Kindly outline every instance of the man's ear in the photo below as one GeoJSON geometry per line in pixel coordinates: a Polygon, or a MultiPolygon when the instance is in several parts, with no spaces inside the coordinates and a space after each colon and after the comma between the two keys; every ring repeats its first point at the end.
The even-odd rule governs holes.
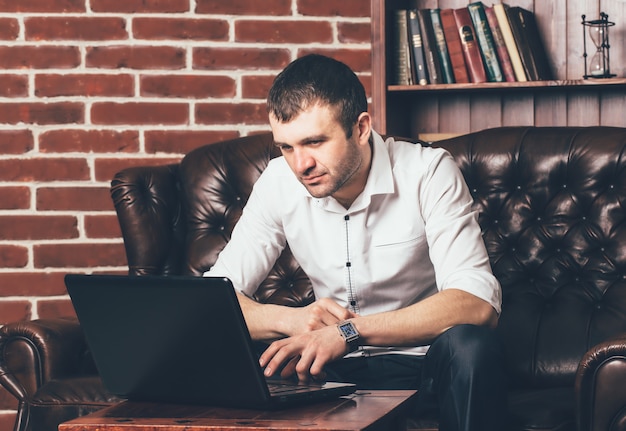
{"type": "Polygon", "coordinates": [[[364,112],[359,115],[357,121],[357,125],[359,136],[359,142],[362,144],[369,144],[369,139],[372,131],[371,124],[371,117],[368,112],[364,112]]]}

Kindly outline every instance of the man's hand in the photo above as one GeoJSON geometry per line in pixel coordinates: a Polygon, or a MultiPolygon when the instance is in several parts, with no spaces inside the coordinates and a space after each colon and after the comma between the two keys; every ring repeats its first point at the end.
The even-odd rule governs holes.
{"type": "Polygon", "coordinates": [[[273,304],[262,304],[238,292],[238,297],[248,328],[253,339],[268,341],[309,332],[322,328],[329,325],[334,325],[341,321],[356,317],[356,314],[346,309],[331,299],[326,298],[320,299],[305,307],[291,307],[273,304]]]}
{"type": "Polygon", "coordinates": [[[327,326],[334,325],[341,321],[356,317],[357,315],[341,306],[331,299],[326,298],[322,298],[304,307],[296,308],[291,308],[289,311],[285,310],[285,335],[292,336],[317,330],[327,326]]]}
{"type": "Polygon", "coordinates": [[[328,363],[344,356],[347,352],[347,344],[339,332],[335,324],[273,342],[260,357],[260,365],[265,368],[265,376],[273,376],[282,366],[281,377],[288,377],[296,373],[299,381],[306,381],[310,378],[324,379],[323,367],[328,363]]]}

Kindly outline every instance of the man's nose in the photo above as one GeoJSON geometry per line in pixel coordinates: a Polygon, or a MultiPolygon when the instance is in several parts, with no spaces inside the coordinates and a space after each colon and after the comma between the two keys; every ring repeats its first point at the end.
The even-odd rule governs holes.
{"type": "Polygon", "coordinates": [[[294,151],[294,164],[297,172],[303,174],[307,172],[315,166],[315,160],[309,152],[304,149],[298,149],[294,151]]]}

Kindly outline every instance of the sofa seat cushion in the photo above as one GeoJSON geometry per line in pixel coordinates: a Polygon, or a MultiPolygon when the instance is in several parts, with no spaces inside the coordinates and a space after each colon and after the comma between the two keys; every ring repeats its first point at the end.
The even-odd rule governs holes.
{"type": "Polygon", "coordinates": [[[32,396],[28,429],[34,431],[57,431],[58,424],[96,411],[122,401],[122,399],[111,394],[106,390],[100,378],[94,376],[51,381],[44,385],[32,396]]]}
{"type": "Polygon", "coordinates": [[[564,388],[555,388],[536,390],[526,390],[514,391],[509,394],[509,410],[510,424],[509,429],[517,431],[575,431],[575,396],[573,386],[564,388]]]}

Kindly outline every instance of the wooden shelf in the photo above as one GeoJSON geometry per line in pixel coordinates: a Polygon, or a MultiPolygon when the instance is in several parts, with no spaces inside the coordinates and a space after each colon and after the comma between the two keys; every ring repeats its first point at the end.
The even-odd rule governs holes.
{"type": "Polygon", "coordinates": [[[409,86],[391,85],[387,87],[389,92],[454,92],[477,91],[491,90],[496,91],[508,91],[518,89],[534,89],[538,88],[542,89],[551,87],[580,89],[586,86],[594,88],[617,86],[626,86],[626,78],[608,78],[605,79],[557,80],[541,81],[482,83],[444,84],[419,86],[413,85],[409,86]]]}

